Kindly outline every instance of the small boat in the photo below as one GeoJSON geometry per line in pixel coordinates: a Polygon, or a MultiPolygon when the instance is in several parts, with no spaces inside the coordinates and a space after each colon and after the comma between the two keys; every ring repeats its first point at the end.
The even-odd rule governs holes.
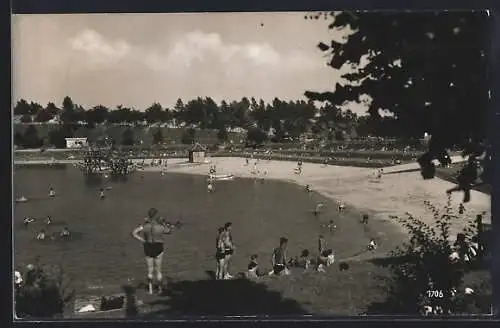
{"type": "Polygon", "coordinates": [[[23,196],[20,197],[15,200],[15,201],[19,203],[26,202],[29,200],[25,197],[23,196]]]}
{"type": "Polygon", "coordinates": [[[232,180],[234,179],[234,175],[230,174],[210,174],[209,177],[210,180],[223,181],[232,180]]]}

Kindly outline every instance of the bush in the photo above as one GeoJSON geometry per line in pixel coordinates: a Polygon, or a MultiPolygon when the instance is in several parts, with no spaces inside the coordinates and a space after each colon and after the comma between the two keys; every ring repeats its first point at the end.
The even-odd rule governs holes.
{"type": "Polygon", "coordinates": [[[182,135],[181,139],[181,143],[184,144],[193,144],[195,140],[195,136],[196,132],[195,129],[191,128],[187,128],[182,135]]]}
{"type": "Polygon", "coordinates": [[[159,144],[163,142],[163,136],[161,128],[158,128],[153,135],[153,144],[155,145],[159,144]]]}
{"type": "MultiPolygon", "coordinates": [[[[441,314],[466,313],[471,306],[481,307],[481,311],[489,312],[488,304],[485,309],[484,300],[473,305],[474,299],[482,299],[477,295],[464,295],[463,278],[468,268],[467,264],[461,261],[454,261],[450,257],[455,250],[450,237],[450,227],[453,219],[463,219],[453,214],[450,196],[444,211],[438,209],[428,202],[423,203],[433,214],[435,225],[431,226],[412,216],[408,212],[408,218],[398,218],[409,232],[410,241],[390,253],[391,262],[387,264],[392,276],[386,280],[384,285],[387,286],[388,298],[382,305],[378,303],[378,309],[373,306],[373,312],[381,312],[387,314],[422,314],[426,307],[443,309],[441,314]],[[434,295],[432,291],[437,291],[438,295],[434,295]]],[[[474,236],[474,219],[469,219],[463,233],[468,241],[474,236]]]]}
{"type": "Polygon", "coordinates": [[[249,145],[262,145],[268,139],[267,134],[263,131],[257,128],[252,128],[248,130],[246,138],[246,143],[249,145]]]}
{"type": "Polygon", "coordinates": [[[72,127],[68,125],[63,125],[54,130],[50,130],[48,137],[48,143],[52,145],[56,148],[61,149],[66,148],[66,138],[69,138],[74,137],[74,132],[72,127]]]}
{"type": "Polygon", "coordinates": [[[39,137],[38,132],[35,126],[33,125],[29,125],[26,129],[23,136],[24,142],[25,142],[24,147],[29,148],[38,148],[42,145],[42,141],[39,137]]]}
{"type": "Polygon", "coordinates": [[[123,132],[122,141],[122,145],[127,146],[131,146],[135,144],[135,140],[134,131],[131,129],[129,128],[123,132]]]}
{"type": "Polygon", "coordinates": [[[66,275],[60,267],[42,266],[37,260],[36,264],[27,268],[23,276],[23,281],[15,287],[15,309],[17,317],[22,318],[52,318],[62,316],[66,306],[74,297],[75,291],[71,288],[66,275]]]}

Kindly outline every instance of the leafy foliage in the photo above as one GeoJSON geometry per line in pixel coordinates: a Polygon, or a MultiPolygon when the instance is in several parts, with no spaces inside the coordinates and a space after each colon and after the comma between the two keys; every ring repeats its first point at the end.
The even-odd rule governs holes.
{"type": "Polygon", "coordinates": [[[69,125],[65,124],[55,129],[50,131],[48,136],[49,142],[49,143],[53,145],[57,148],[65,148],[66,146],[66,138],[70,138],[74,136],[73,129],[69,125]]]}
{"type": "Polygon", "coordinates": [[[265,141],[267,140],[267,136],[266,133],[261,130],[257,128],[252,128],[248,130],[246,138],[247,144],[256,145],[260,145],[265,141]]]}
{"type": "Polygon", "coordinates": [[[181,143],[184,144],[193,144],[195,141],[195,137],[196,133],[195,129],[191,128],[188,128],[183,134],[181,138],[181,143]]]}
{"type": "MultiPolygon", "coordinates": [[[[458,313],[466,313],[467,308],[471,306],[470,296],[464,297],[463,279],[468,267],[463,262],[453,260],[450,256],[455,250],[450,230],[451,225],[457,218],[452,208],[450,197],[443,211],[437,208],[429,202],[423,203],[432,215],[434,225],[430,225],[408,213],[408,217],[398,219],[408,231],[410,237],[409,241],[389,254],[392,259],[387,265],[393,275],[384,282],[387,289],[388,297],[387,301],[382,305],[373,306],[371,311],[398,314],[415,314],[422,313],[424,306],[441,307],[443,314],[458,313]],[[443,293],[438,297],[429,295],[428,291],[437,291],[443,293]]],[[[474,220],[469,218],[463,232],[469,242],[477,233],[474,220]]],[[[490,306],[483,303],[481,311],[488,311],[490,306]]]]}
{"type": "Polygon", "coordinates": [[[129,146],[131,146],[135,144],[135,138],[134,133],[132,129],[128,128],[128,129],[124,131],[122,139],[122,145],[129,146]]]}
{"type": "Polygon", "coordinates": [[[32,268],[28,268],[25,273],[23,278],[23,282],[15,287],[15,307],[17,316],[23,318],[51,318],[62,315],[66,306],[73,298],[75,294],[75,290],[71,287],[71,281],[60,267],[56,266],[42,266],[37,259],[36,263],[32,268]]]}
{"type": "Polygon", "coordinates": [[[435,157],[442,162],[446,157],[445,150],[455,145],[464,147],[468,144],[481,142],[486,139],[489,131],[485,128],[489,112],[489,54],[490,21],[486,11],[450,12],[395,13],[346,12],[332,14],[333,20],[328,27],[333,30],[346,32],[344,41],[336,40],[319,43],[318,48],[329,56],[329,65],[336,70],[350,66],[351,70],[342,75],[343,82],[336,84],[333,92],[305,92],[310,99],[330,102],[335,107],[350,101],[360,102],[367,94],[371,99],[367,110],[375,120],[380,120],[380,109],[392,113],[400,126],[399,134],[410,138],[421,137],[426,131],[432,135],[428,152],[419,162],[425,169],[435,157]]]}
{"type": "Polygon", "coordinates": [[[37,148],[41,147],[42,141],[39,136],[36,127],[33,125],[28,125],[25,131],[23,136],[24,144],[23,146],[26,148],[37,148]]]}
{"type": "Polygon", "coordinates": [[[163,135],[161,129],[157,129],[153,135],[153,144],[159,144],[163,142],[163,135]]]}

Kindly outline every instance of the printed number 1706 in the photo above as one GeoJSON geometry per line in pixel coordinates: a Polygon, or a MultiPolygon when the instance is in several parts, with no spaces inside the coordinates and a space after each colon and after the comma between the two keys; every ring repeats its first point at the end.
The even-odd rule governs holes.
{"type": "Polygon", "coordinates": [[[444,294],[442,290],[428,290],[427,293],[427,297],[432,298],[443,298],[444,294]]]}

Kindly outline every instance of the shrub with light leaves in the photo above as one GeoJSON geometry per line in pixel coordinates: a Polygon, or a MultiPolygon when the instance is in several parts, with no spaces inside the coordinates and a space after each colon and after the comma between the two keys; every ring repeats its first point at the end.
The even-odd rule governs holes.
{"type": "MultiPolygon", "coordinates": [[[[386,311],[395,314],[447,315],[458,313],[467,313],[471,303],[478,297],[473,288],[463,285],[463,278],[468,269],[470,264],[458,255],[458,250],[451,235],[451,226],[454,220],[466,221],[466,226],[462,232],[466,241],[470,242],[476,234],[474,220],[462,209],[460,215],[456,213],[449,196],[444,209],[439,209],[428,201],[423,202],[433,217],[434,224],[430,225],[408,213],[404,218],[397,218],[409,232],[410,240],[390,253],[391,261],[387,266],[391,273],[391,277],[386,279],[388,298],[385,303],[386,311]]],[[[482,308],[476,310],[482,312],[483,308],[489,306],[484,304],[474,306],[482,308]]]]}

